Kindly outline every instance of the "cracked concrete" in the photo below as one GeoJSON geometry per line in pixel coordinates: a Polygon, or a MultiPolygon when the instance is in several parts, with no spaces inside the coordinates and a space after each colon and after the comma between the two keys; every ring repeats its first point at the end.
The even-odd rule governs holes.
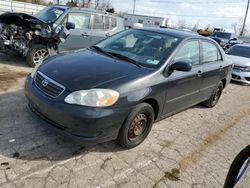
{"type": "MultiPolygon", "coordinates": [[[[217,106],[211,109],[198,105],[157,123],[153,127],[147,139],[138,147],[128,150],[124,150],[111,141],[97,145],[85,146],[63,137],[52,127],[29,112],[23,90],[24,77],[18,77],[15,82],[9,82],[8,88],[0,91],[0,187],[71,187],[75,188],[82,187],[124,187],[161,188],[178,187],[176,188],[222,187],[228,170],[232,161],[239,151],[250,143],[250,87],[232,83],[226,88],[217,106]]],[[[29,72],[32,70],[26,66],[23,59],[19,57],[7,56],[0,54],[0,69],[15,72],[29,72]]],[[[250,183],[250,172],[239,187],[248,188],[250,183]]]]}

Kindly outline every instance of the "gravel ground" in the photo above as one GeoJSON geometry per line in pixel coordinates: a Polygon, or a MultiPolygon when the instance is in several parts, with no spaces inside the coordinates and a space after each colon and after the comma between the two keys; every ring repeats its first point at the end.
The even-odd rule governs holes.
{"type": "MultiPolygon", "coordinates": [[[[137,187],[175,187],[179,188],[204,187],[222,187],[229,167],[234,158],[244,147],[250,143],[250,87],[233,83],[228,86],[223,93],[222,97],[216,107],[211,109],[198,105],[155,124],[148,138],[139,146],[130,150],[124,150],[112,142],[91,146],[85,146],[63,137],[51,126],[33,115],[27,107],[27,102],[24,96],[23,85],[25,77],[32,69],[27,67],[23,58],[0,54],[0,174],[0,187],[126,187],[130,188],[137,187]]],[[[250,172],[239,187],[250,187],[250,172]]]]}

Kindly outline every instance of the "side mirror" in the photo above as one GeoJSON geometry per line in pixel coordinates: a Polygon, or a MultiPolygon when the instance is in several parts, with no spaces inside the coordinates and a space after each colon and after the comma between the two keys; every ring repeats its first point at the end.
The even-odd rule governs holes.
{"type": "Polygon", "coordinates": [[[191,71],[192,67],[192,64],[190,63],[185,62],[181,61],[177,62],[176,62],[171,65],[169,70],[172,71],[176,70],[179,71],[187,72],[191,71]]]}
{"type": "Polygon", "coordinates": [[[75,29],[75,24],[71,22],[67,22],[65,28],[66,26],[66,29],[70,30],[71,29],[75,29]]]}

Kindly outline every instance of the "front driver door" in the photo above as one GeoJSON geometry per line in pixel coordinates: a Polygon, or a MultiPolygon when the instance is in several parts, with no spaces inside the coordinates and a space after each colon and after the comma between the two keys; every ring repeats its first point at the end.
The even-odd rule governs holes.
{"type": "Polygon", "coordinates": [[[190,72],[175,71],[171,73],[171,74],[168,78],[167,84],[166,97],[164,108],[164,115],[170,115],[174,113],[190,106],[196,103],[200,100],[199,92],[202,79],[202,66],[200,63],[200,49],[198,40],[192,40],[184,43],[177,51],[171,63],[179,62],[177,61],[189,62],[192,64],[192,68],[190,72]]]}
{"type": "Polygon", "coordinates": [[[90,19],[90,14],[78,12],[69,12],[68,14],[63,21],[63,25],[65,26],[67,21],[68,22],[71,22],[75,24],[75,29],[71,29],[70,31],[70,35],[66,38],[65,42],[59,44],[59,50],[60,52],[65,51],[80,49],[85,48],[90,46],[90,31],[89,27],[90,19]]]}

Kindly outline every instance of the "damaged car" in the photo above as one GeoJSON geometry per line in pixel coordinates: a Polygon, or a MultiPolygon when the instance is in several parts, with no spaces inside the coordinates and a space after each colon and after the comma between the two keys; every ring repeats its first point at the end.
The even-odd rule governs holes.
{"type": "Polygon", "coordinates": [[[22,54],[26,56],[27,62],[30,66],[34,66],[40,62],[43,59],[52,54],[67,51],[72,51],[89,47],[106,38],[120,31],[124,30],[124,26],[123,19],[117,15],[102,11],[80,8],[71,8],[64,6],[48,6],[34,16],[32,16],[22,13],[5,13],[0,16],[0,49],[10,49],[18,54],[22,54]]]}
{"type": "Polygon", "coordinates": [[[50,7],[47,7],[39,12],[37,15],[33,16],[23,13],[17,13],[7,12],[0,15],[0,50],[3,51],[10,50],[18,55],[22,55],[26,57],[26,61],[29,65],[33,67],[43,59],[49,56],[49,55],[57,53],[58,44],[64,41],[69,34],[69,29],[74,29],[74,24],[68,24],[65,27],[61,25],[54,24],[56,20],[60,17],[67,8],[58,6],[54,6],[50,7]]]}

